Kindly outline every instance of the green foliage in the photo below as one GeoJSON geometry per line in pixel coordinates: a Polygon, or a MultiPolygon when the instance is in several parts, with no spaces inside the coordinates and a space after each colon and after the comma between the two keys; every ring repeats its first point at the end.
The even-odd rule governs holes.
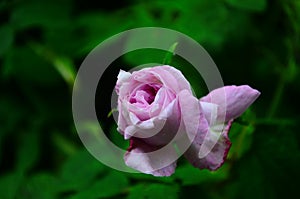
{"type": "MultiPolygon", "coordinates": [[[[192,0],[184,1],[174,0],[130,1],[86,2],[82,0],[19,0],[9,1],[0,1],[0,164],[0,199],[47,199],[68,198],[72,199],[113,198],[165,198],[248,198],[289,198],[298,193],[299,182],[300,140],[297,125],[299,121],[299,97],[300,1],[285,0],[192,0]],[[157,26],[182,32],[200,43],[211,55],[218,67],[226,85],[234,84],[238,85],[247,84],[261,91],[261,95],[251,108],[233,123],[229,135],[232,144],[227,161],[218,171],[199,170],[181,159],[175,173],[170,177],[159,177],[138,173],[133,174],[118,172],[102,164],[84,149],[75,129],[72,118],[71,89],[76,75],[76,71],[88,53],[102,41],[115,34],[128,29],[146,26],[157,26]]],[[[119,69],[130,69],[136,66],[145,67],[149,63],[163,63],[178,67],[190,82],[198,98],[208,93],[202,78],[187,61],[175,54],[179,38],[170,38],[172,42],[161,42],[169,51],[150,49],[137,50],[126,54],[119,59],[105,72],[107,77],[100,80],[99,87],[104,90],[99,99],[102,108],[96,110],[100,123],[110,139],[120,148],[127,149],[129,144],[117,131],[117,127],[112,115],[108,115],[112,107],[104,99],[110,99],[119,69]]],[[[157,42],[155,36],[143,35],[130,35],[122,47],[126,49],[157,42]]],[[[97,123],[87,123],[88,132],[98,133],[97,123]]]]}
{"type": "Polygon", "coordinates": [[[18,190],[23,178],[22,174],[21,174],[17,172],[15,173],[8,173],[4,175],[0,178],[0,197],[4,199],[12,199],[16,197],[18,190]]]}
{"type": "Polygon", "coordinates": [[[64,189],[71,190],[80,190],[85,187],[100,174],[105,171],[104,170],[104,166],[100,163],[90,154],[85,150],[81,150],[83,151],[78,152],[68,160],[62,165],[61,177],[64,189]]]}
{"type": "Polygon", "coordinates": [[[267,6],[267,0],[226,0],[229,4],[239,9],[243,9],[251,11],[256,11],[261,12],[265,10],[267,6]]]}
{"type": "Polygon", "coordinates": [[[216,182],[221,182],[227,178],[228,178],[229,173],[228,175],[229,170],[228,165],[225,165],[217,171],[213,172],[206,170],[201,170],[194,168],[190,165],[185,165],[183,166],[178,168],[175,174],[174,175],[175,178],[180,180],[183,186],[189,186],[193,185],[209,183],[216,182]]]}
{"type": "Polygon", "coordinates": [[[8,79],[12,78],[13,79],[18,79],[18,81],[30,82],[34,84],[39,84],[50,85],[54,84],[58,82],[60,77],[52,66],[43,58],[39,56],[34,52],[30,49],[26,47],[18,47],[6,53],[9,54],[5,57],[2,69],[3,76],[8,79]],[[34,73],[31,71],[35,71],[34,73]]]}
{"type": "Polygon", "coordinates": [[[67,20],[69,16],[70,12],[70,8],[67,1],[58,3],[54,1],[47,1],[45,2],[35,1],[23,2],[14,8],[10,18],[10,22],[18,29],[22,29],[33,26],[41,26],[47,28],[51,28],[59,26],[63,26],[68,22],[67,20]]]}
{"type": "Polygon", "coordinates": [[[38,161],[39,151],[40,153],[39,138],[35,131],[32,134],[31,132],[27,134],[21,135],[18,147],[17,160],[17,165],[16,163],[17,168],[16,169],[21,172],[25,172],[32,168],[32,166],[36,163],[37,159],[38,161]]]}
{"type": "Polygon", "coordinates": [[[167,52],[163,61],[163,64],[170,65],[173,57],[175,54],[175,50],[178,44],[178,42],[175,42],[168,50],[170,51],[168,52],[167,52]]]}
{"type": "Polygon", "coordinates": [[[114,196],[120,194],[124,192],[128,185],[128,181],[125,175],[125,174],[118,172],[112,172],[100,179],[94,182],[91,186],[84,190],[70,197],[70,199],[83,199],[88,198],[93,199],[102,198],[106,198],[114,196]]]}
{"type": "Polygon", "coordinates": [[[0,39],[1,37],[0,44],[0,56],[2,56],[2,54],[3,54],[12,47],[14,38],[14,33],[11,27],[9,26],[4,26],[0,27],[0,39]]]}
{"type": "Polygon", "coordinates": [[[36,174],[29,178],[26,182],[24,186],[19,191],[19,198],[21,198],[25,196],[28,198],[36,198],[51,199],[58,198],[58,196],[61,186],[60,188],[60,183],[58,179],[54,176],[52,174],[46,173],[36,173],[36,174]]]}
{"type": "Polygon", "coordinates": [[[130,189],[130,193],[128,197],[126,198],[131,199],[174,199],[178,198],[179,191],[178,186],[170,185],[166,185],[154,183],[150,184],[140,184],[135,186],[130,189]]]}

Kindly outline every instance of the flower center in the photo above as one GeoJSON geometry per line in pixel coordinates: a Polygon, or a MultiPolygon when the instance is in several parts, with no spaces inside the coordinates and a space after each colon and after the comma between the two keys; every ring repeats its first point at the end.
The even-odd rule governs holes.
{"type": "Polygon", "coordinates": [[[153,104],[151,103],[154,101],[156,94],[160,87],[161,86],[156,85],[152,85],[146,84],[141,86],[133,92],[130,98],[130,103],[134,104],[135,103],[147,105],[153,104]]]}

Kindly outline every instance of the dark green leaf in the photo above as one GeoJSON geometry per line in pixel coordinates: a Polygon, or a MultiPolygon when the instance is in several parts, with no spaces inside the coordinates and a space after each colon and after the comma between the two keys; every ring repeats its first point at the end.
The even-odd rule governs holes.
{"type": "Polygon", "coordinates": [[[0,198],[3,199],[14,199],[16,195],[20,185],[23,179],[23,175],[20,173],[10,173],[0,177],[0,198]]]}
{"type": "Polygon", "coordinates": [[[140,173],[131,173],[130,175],[129,173],[129,178],[141,181],[143,181],[147,182],[147,181],[152,182],[156,182],[160,183],[158,182],[167,183],[172,183],[174,180],[173,176],[169,177],[156,177],[152,175],[148,174],[140,173]]]}
{"type": "Polygon", "coordinates": [[[9,26],[5,25],[1,27],[0,28],[0,56],[2,56],[8,49],[12,47],[13,42],[14,38],[14,34],[12,28],[9,26]]]}
{"type": "Polygon", "coordinates": [[[229,172],[228,174],[229,170],[228,165],[224,165],[216,171],[202,170],[196,169],[189,164],[177,168],[177,169],[173,177],[179,179],[182,183],[182,185],[186,186],[199,184],[211,182],[217,182],[222,181],[228,178],[229,172]]]}
{"type": "Polygon", "coordinates": [[[163,61],[163,64],[170,65],[173,57],[175,54],[175,50],[178,44],[178,42],[176,42],[169,48],[169,52],[167,52],[163,61]]]}
{"type": "Polygon", "coordinates": [[[226,0],[229,4],[237,8],[242,9],[248,10],[251,11],[256,11],[260,12],[265,10],[267,6],[267,0],[226,0]]]}
{"type": "Polygon", "coordinates": [[[21,48],[16,48],[8,53],[4,60],[3,72],[5,77],[7,78],[11,77],[17,79],[18,81],[22,81],[46,85],[52,85],[59,82],[60,78],[59,73],[55,69],[45,58],[38,55],[29,48],[25,47],[19,47],[21,48]]]}
{"type": "Polygon", "coordinates": [[[252,133],[254,132],[255,128],[252,124],[248,124],[247,126],[241,125],[237,123],[233,123],[230,130],[229,134],[230,140],[231,138],[232,145],[228,155],[228,158],[239,158],[243,156],[246,152],[250,150],[252,143],[252,137],[253,137],[252,133]]]}
{"type": "Polygon", "coordinates": [[[38,25],[49,28],[57,27],[57,26],[61,27],[68,22],[70,11],[69,5],[65,2],[45,1],[47,2],[34,1],[32,2],[28,2],[25,4],[21,4],[13,10],[11,17],[11,22],[18,28],[26,28],[30,26],[38,25]]]}
{"type": "Polygon", "coordinates": [[[70,197],[70,199],[83,199],[90,198],[88,199],[106,198],[121,194],[124,192],[128,185],[128,181],[124,173],[123,173],[112,171],[107,175],[102,178],[98,179],[95,180],[93,184],[90,185],[85,189],[70,197]]]}
{"type": "Polygon", "coordinates": [[[22,172],[26,172],[29,169],[33,167],[37,160],[39,155],[39,135],[35,132],[27,132],[29,133],[24,133],[20,138],[18,151],[17,158],[17,166],[18,171],[22,172]]]}
{"type": "Polygon", "coordinates": [[[110,131],[110,137],[113,143],[117,145],[119,147],[125,150],[129,147],[129,145],[128,141],[124,139],[124,138],[117,130],[117,126],[115,125],[113,125],[110,131]]]}
{"type": "Polygon", "coordinates": [[[19,198],[24,198],[25,195],[26,197],[27,198],[36,198],[49,199],[53,199],[57,198],[57,196],[61,187],[61,184],[57,178],[48,173],[39,173],[34,175],[29,179],[27,181],[23,186],[19,193],[18,192],[19,198]]]}
{"type": "Polygon", "coordinates": [[[174,199],[178,198],[179,192],[179,187],[176,185],[167,185],[154,183],[152,184],[140,184],[135,186],[131,188],[128,196],[127,199],[174,199]]]}
{"type": "Polygon", "coordinates": [[[85,37],[79,34],[78,41],[82,42],[82,46],[78,46],[75,52],[80,56],[85,55],[102,42],[116,34],[117,34],[128,29],[132,23],[130,19],[131,13],[126,12],[126,9],[125,12],[110,13],[90,12],[91,13],[81,15],[75,22],[76,27],[84,33],[85,37]]]}
{"type": "Polygon", "coordinates": [[[65,57],[62,57],[57,55],[45,47],[41,45],[35,43],[31,43],[31,45],[30,45],[35,52],[41,57],[48,61],[57,71],[62,77],[69,85],[73,85],[75,78],[75,68],[72,62],[69,58],[65,57]]]}
{"type": "Polygon", "coordinates": [[[102,164],[91,155],[88,151],[84,150],[78,152],[68,160],[63,165],[61,173],[62,185],[63,186],[65,190],[82,190],[82,188],[86,187],[90,182],[96,178],[96,176],[104,172],[105,168],[102,164]]]}

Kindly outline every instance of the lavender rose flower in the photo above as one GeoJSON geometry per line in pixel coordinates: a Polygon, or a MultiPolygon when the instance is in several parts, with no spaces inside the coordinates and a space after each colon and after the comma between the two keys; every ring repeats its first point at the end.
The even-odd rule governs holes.
{"type": "Polygon", "coordinates": [[[132,73],[120,71],[115,89],[118,95],[118,109],[119,113],[118,122],[118,130],[125,138],[130,140],[130,147],[124,157],[126,165],[144,173],[151,174],[155,176],[169,176],[175,171],[176,165],[176,160],[169,163],[163,167],[157,169],[156,165],[167,160],[176,153],[176,149],[170,149],[167,153],[163,153],[158,157],[153,158],[149,153],[167,145],[182,128],[192,138],[189,148],[185,151],[184,155],[196,168],[215,170],[221,166],[225,160],[231,144],[228,134],[232,121],[243,113],[255,100],[260,94],[257,90],[253,89],[248,86],[227,86],[214,90],[204,97],[199,100],[193,96],[189,82],[185,78],[180,71],[170,66],[156,66],[158,67],[146,68],[132,73]],[[140,155],[135,157],[134,153],[140,155]],[[196,117],[197,122],[194,122],[196,117]]]}

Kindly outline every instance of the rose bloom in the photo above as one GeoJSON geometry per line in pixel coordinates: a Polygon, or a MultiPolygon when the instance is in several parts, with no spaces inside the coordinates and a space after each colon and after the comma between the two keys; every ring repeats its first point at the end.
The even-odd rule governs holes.
{"type": "Polygon", "coordinates": [[[180,71],[170,66],[165,65],[147,68],[132,73],[120,71],[115,89],[118,95],[118,109],[119,113],[118,122],[118,130],[125,138],[130,140],[130,145],[127,152],[124,157],[126,165],[143,173],[151,174],[155,176],[169,176],[174,173],[176,166],[176,148],[168,146],[168,143],[174,139],[178,133],[179,135],[175,140],[178,144],[179,150],[181,150],[181,140],[186,140],[187,136],[190,142],[186,150],[183,149],[184,155],[193,166],[202,169],[216,170],[224,163],[231,144],[228,135],[232,121],[243,113],[256,99],[261,93],[247,85],[239,86],[227,86],[220,88],[214,90],[199,100],[193,96],[189,83],[180,71]],[[155,151],[167,146],[167,150],[155,154],[155,151]]]}

